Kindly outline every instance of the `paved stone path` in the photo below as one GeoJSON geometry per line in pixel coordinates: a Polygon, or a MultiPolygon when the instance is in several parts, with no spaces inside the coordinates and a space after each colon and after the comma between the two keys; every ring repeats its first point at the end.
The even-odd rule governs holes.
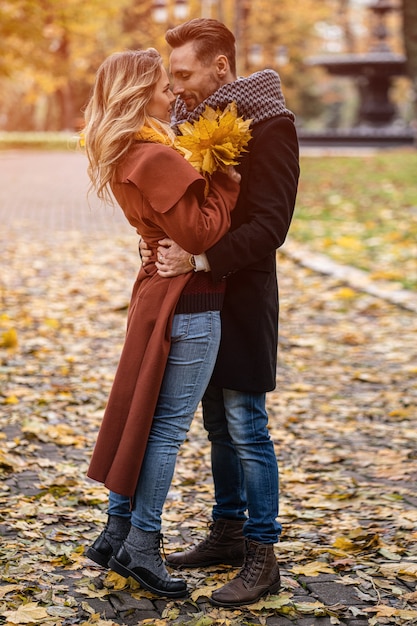
{"type": "MultiPolygon", "coordinates": [[[[85,157],[74,152],[12,152],[0,153],[0,222],[3,235],[0,241],[19,242],[20,249],[24,251],[24,243],[36,240],[46,247],[69,241],[74,233],[81,231],[96,241],[100,240],[110,248],[112,239],[132,231],[120,211],[103,208],[92,198],[90,210],[86,210],[87,178],[85,172],[85,157]]],[[[359,611],[369,603],[357,595],[351,586],[339,584],[338,576],[325,574],[313,577],[301,576],[296,598],[301,602],[314,602],[318,599],[328,605],[343,605],[351,608],[350,616],[339,622],[328,616],[308,616],[292,621],[282,616],[269,616],[265,622],[270,626],[290,626],[291,622],[303,626],[329,626],[333,623],[340,623],[349,626],[363,626],[369,622],[359,611]]],[[[200,600],[196,604],[184,602],[179,614],[173,618],[166,616],[167,602],[159,599],[134,599],[129,593],[122,591],[105,599],[89,597],[87,603],[105,619],[121,625],[139,624],[145,620],[159,624],[182,623],[194,613],[197,625],[205,611],[211,609],[209,603],[200,600]]],[[[10,478],[9,486],[26,494],[36,493],[31,475],[10,478]]],[[[83,450],[66,451],[51,444],[44,444],[43,453],[59,460],[64,454],[73,454],[75,460],[83,457],[83,450]]],[[[80,605],[87,600],[77,593],[71,570],[61,569],[59,573],[73,596],[79,597],[80,605]]],[[[242,623],[262,623],[251,614],[242,612],[242,623]]],[[[11,531],[5,523],[0,524],[0,534],[6,535],[11,531]]],[[[69,261],[69,265],[77,265],[76,253],[69,261]]],[[[230,619],[233,623],[233,615],[231,611],[221,619],[230,619]]],[[[65,625],[82,622],[81,616],[78,621],[66,621],[65,625]]],[[[292,245],[292,256],[297,257],[296,246],[292,245]]],[[[312,260],[311,267],[322,272],[324,267],[315,268],[312,260]]],[[[27,258],[27,265],[34,263],[33,259],[27,258]]],[[[129,276],[126,281],[127,289],[130,282],[129,276]]],[[[415,302],[411,296],[407,302],[415,302]]],[[[100,587],[100,576],[96,584],[100,587]]]]}

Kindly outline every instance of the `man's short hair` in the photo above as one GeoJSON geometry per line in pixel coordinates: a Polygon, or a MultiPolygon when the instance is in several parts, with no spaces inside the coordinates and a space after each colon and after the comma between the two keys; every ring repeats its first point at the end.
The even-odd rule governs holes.
{"type": "Polygon", "coordinates": [[[217,20],[208,18],[196,18],[170,29],[166,32],[165,39],[171,48],[177,48],[189,42],[194,42],[194,47],[196,55],[200,62],[204,65],[209,65],[215,57],[221,54],[227,57],[231,72],[236,76],[236,59],[235,38],[232,32],[222,23],[217,20]]]}

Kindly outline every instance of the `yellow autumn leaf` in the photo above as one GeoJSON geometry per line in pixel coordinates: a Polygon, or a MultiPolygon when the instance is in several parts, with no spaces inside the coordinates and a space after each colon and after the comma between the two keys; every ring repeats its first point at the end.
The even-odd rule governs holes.
{"type": "Polygon", "coordinates": [[[224,585],[224,581],[220,581],[216,584],[202,586],[202,585],[192,591],[190,595],[191,599],[196,602],[201,596],[210,597],[212,592],[224,585]]]}
{"type": "Polygon", "coordinates": [[[349,551],[353,549],[354,545],[354,544],[350,539],[341,536],[336,538],[333,544],[334,547],[345,551],[349,551]]]}
{"type": "Polygon", "coordinates": [[[162,613],[161,617],[170,621],[167,623],[170,623],[176,619],[177,619],[180,613],[180,610],[178,606],[173,607],[171,606],[167,606],[162,613]]]}
{"type": "Polygon", "coordinates": [[[23,624],[42,624],[51,620],[51,618],[44,607],[39,606],[38,603],[31,602],[21,605],[16,611],[5,611],[4,615],[10,623],[18,625],[23,624]]]}
{"type": "Polygon", "coordinates": [[[369,532],[361,528],[350,531],[348,537],[338,536],[332,545],[336,548],[341,549],[347,552],[360,552],[365,549],[376,548],[380,547],[380,540],[378,534],[369,532]]]}
{"type": "Polygon", "coordinates": [[[389,412],[389,417],[397,417],[401,419],[405,419],[412,418],[414,414],[415,408],[414,406],[410,406],[408,407],[398,407],[389,412]]]}
{"type": "Polygon", "coordinates": [[[337,298],[342,299],[349,300],[358,296],[358,292],[354,290],[349,287],[341,287],[341,288],[337,290],[336,294],[335,294],[337,298]]]}
{"type": "MultiPolygon", "coordinates": [[[[4,585],[0,586],[0,598],[1,598],[8,594],[16,591],[16,585],[14,584],[10,584],[8,585],[4,585]]],[[[1,456],[0,458],[0,466],[1,464],[1,456]]]]}
{"type": "Polygon", "coordinates": [[[2,333],[2,334],[0,342],[0,346],[4,348],[8,348],[8,349],[17,347],[18,343],[18,335],[16,329],[12,328],[10,328],[2,333]]]}
{"type": "Polygon", "coordinates": [[[317,576],[321,573],[334,573],[334,569],[325,563],[320,561],[316,561],[301,565],[295,566],[290,570],[295,574],[299,575],[312,576],[317,576]]]}
{"type": "Polygon", "coordinates": [[[44,322],[46,326],[50,328],[55,329],[59,328],[60,324],[59,320],[55,318],[45,318],[44,322]]]}
{"type": "Polygon", "coordinates": [[[316,602],[309,602],[293,603],[297,611],[303,614],[320,614],[322,610],[326,609],[325,605],[318,601],[316,602]]]}
{"type": "Polygon", "coordinates": [[[407,624],[412,624],[416,623],[417,617],[417,610],[406,609],[402,609],[380,604],[380,605],[373,607],[369,607],[363,608],[363,612],[373,613],[375,612],[376,617],[398,617],[404,620],[408,620],[407,624]]]}
{"type": "Polygon", "coordinates": [[[362,246],[362,241],[358,237],[347,235],[342,235],[336,239],[336,244],[341,247],[344,248],[356,251],[360,251],[362,246]]]}
{"type": "MultiPolygon", "coordinates": [[[[0,450],[0,468],[6,469],[7,471],[16,469],[15,468],[15,463],[11,456],[2,450],[0,450]]],[[[4,589],[0,586],[0,598],[2,594],[2,590],[4,593],[4,589]]]]}
{"type": "Polygon", "coordinates": [[[408,576],[412,578],[417,578],[417,563],[407,562],[399,562],[395,563],[385,563],[380,566],[380,570],[383,575],[394,576],[402,575],[403,576],[408,576]]]}
{"type": "Polygon", "coordinates": [[[73,445],[79,447],[83,445],[84,438],[81,434],[77,434],[71,426],[64,424],[46,424],[39,420],[32,419],[26,422],[25,423],[22,428],[22,432],[35,436],[42,441],[52,441],[58,445],[65,446],[73,445]]]}
{"type": "Polygon", "coordinates": [[[116,590],[121,590],[127,588],[127,580],[123,577],[116,573],[110,570],[107,574],[104,581],[104,586],[108,588],[112,588],[116,590]]]}
{"type": "Polygon", "coordinates": [[[291,596],[287,594],[280,594],[276,595],[268,596],[251,605],[251,610],[269,610],[273,609],[278,610],[287,605],[291,604],[291,596]]]}
{"type": "Polygon", "coordinates": [[[5,403],[3,404],[18,404],[19,402],[19,400],[16,395],[10,395],[5,398],[3,402],[5,403]]]}
{"type": "Polygon", "coordinates": [[[175,148],[204,176],[210,175],[217,170],[223,171],[227,166],[238,164],[238,158],[245,149],[251,137],[250,125],[252,120],[245,120],[237,115],[237,107],[235,102],[228,105],[223,112],[219,109],[216,110],[207,106],[198,120],[193,123],[185,122],[179,125],[180,136],[176,137],[175,148]]]}
{"type": "Polygon", "coordinates": [[[401,280],[402,276],[401,270],[388,269],[384,270],[376,270],[370,273],[370,277],[374,280],[381,280],[392,281],[401,280]]]}

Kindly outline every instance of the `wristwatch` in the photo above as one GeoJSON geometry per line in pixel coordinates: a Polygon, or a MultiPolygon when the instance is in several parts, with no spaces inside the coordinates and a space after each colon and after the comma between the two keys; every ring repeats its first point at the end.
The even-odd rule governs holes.
{"type": "Polygon", "coordinates": [[[189,260],[189,262],[192,267],[195,272],[196,270],[196,264],[195,260],[194,255],[190,255],[189,260]]]}

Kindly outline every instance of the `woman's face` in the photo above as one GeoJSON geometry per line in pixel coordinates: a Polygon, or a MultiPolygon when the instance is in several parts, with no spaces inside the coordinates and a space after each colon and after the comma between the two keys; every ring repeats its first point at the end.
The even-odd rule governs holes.
{"type": "Polygon", "coordinates": [[[175,101],[175,97],[171,91],[168,76],[166,70],[162,66],[161,71],[161,76],[157,83],[152,97],[147,107],[147,114],[158,119],[168,122],[172,121],[171,120],[172,103],[175,101]]]}

